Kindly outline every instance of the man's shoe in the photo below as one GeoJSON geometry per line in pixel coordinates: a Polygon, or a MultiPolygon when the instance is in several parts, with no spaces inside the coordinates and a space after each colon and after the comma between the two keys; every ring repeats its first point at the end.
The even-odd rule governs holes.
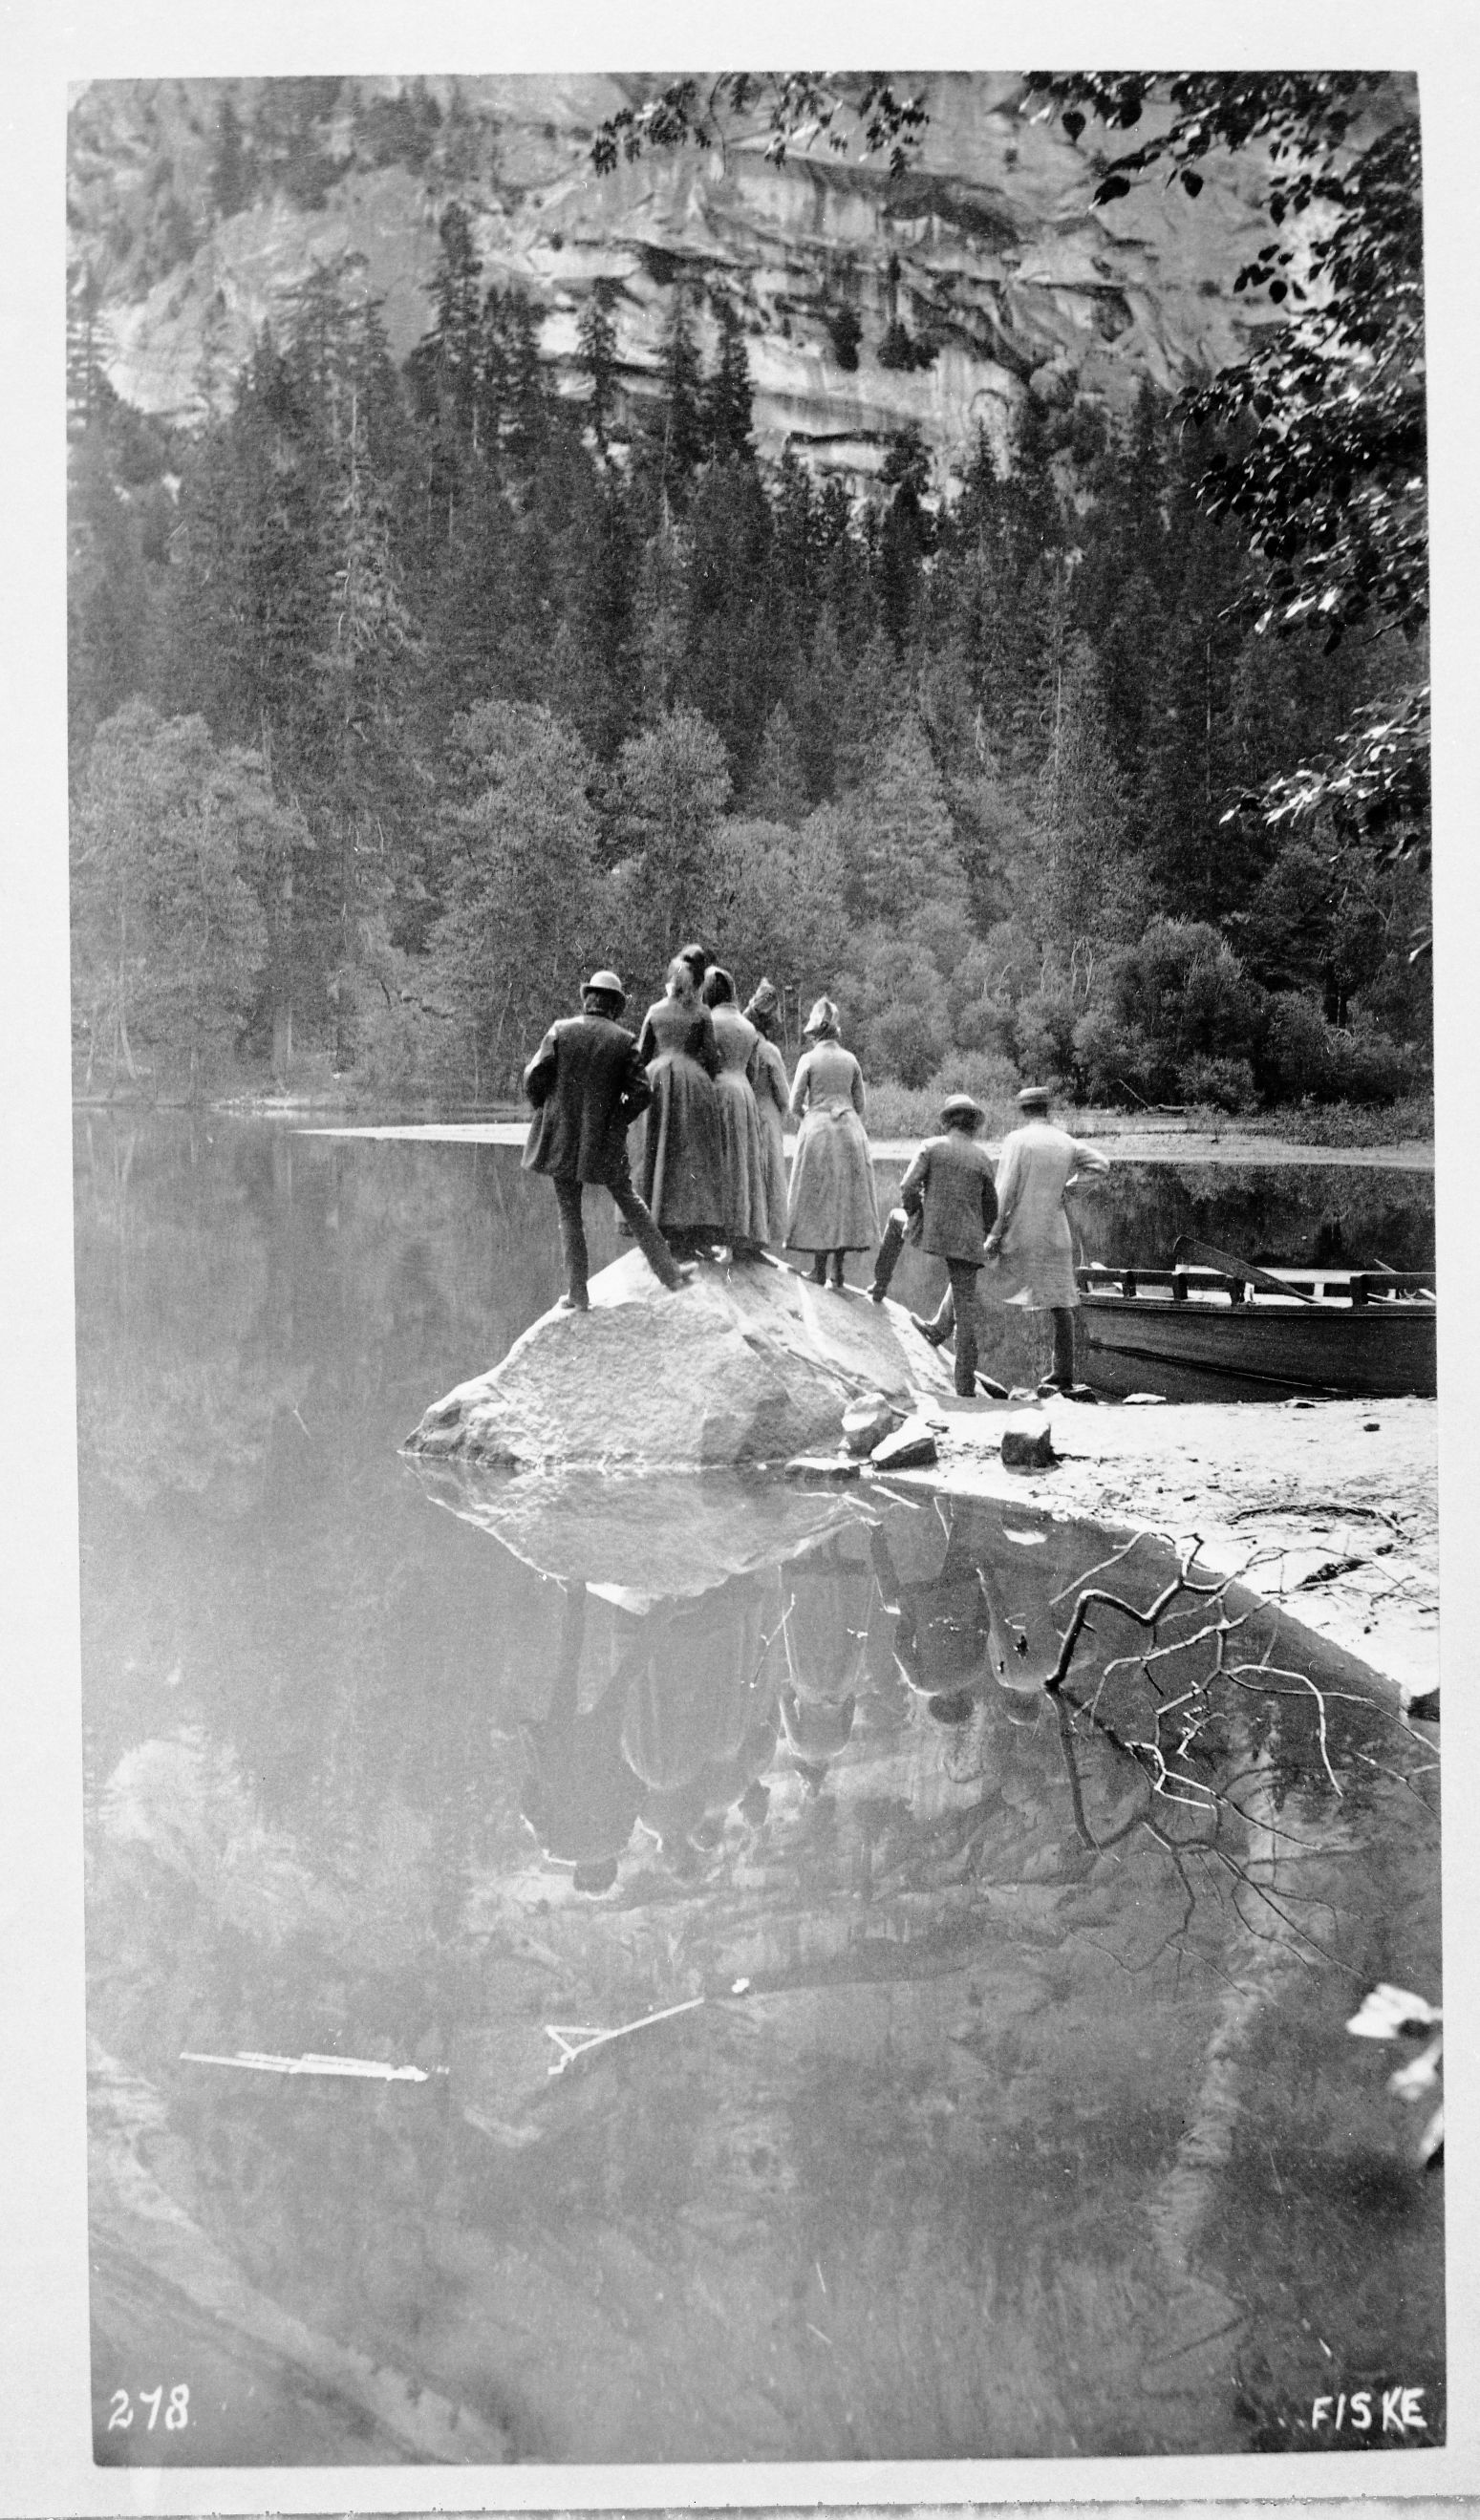
{"type": "Polygon", "coordinates": [[[663,1282],[668,1292],[679,1291],[695,1281],[697,1276],[696,1264],[689,1262],[679,1265],[676,1276],[671,1280],[663,1282]]]}
{"type": "Polygon", "coordinates": [[[555,1309],[561,1312],[572,1313],[586,1313],[590,1308],[588,1295],[583,1291],[579,1294],[568,1292],[561,1294],[558,1299],[555,1309]]]}
{"type": "Polygon", "coordinates": [[[1037,1387],[1035,1396],[1040,1399],[1069,1396],[1069,1385],[1054,1377],[1050,1376],[1044,1378],[1037,1387]]]}
{"type": "Polygon", "coordinates": [[[933,1347],[937,1348],[944,1344],[946,1333],[932,1321],[928,1322],[922,1318],[912,1313],[910,1317],[912,1325],[922,1337],[933,1347]]]}
{"type": "Polygon", "coordinates": [[[886,1289],[875,1284],[869,1287],[868,1292],[869,1300],[875,1305],[882,1305],[886,1296],[886,1289]]]}

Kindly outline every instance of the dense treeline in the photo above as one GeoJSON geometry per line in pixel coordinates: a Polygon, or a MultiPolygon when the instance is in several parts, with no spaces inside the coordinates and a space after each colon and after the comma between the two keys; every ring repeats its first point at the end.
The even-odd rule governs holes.
{"type": "Polygon", "coordinates": [[[1188,1100],[1391,1099],[1422,1075],[1429,1020],[1427,975],[1408,962],[1426,878],[1310,826],[1280,836],[1230,805],[1335,742],[1357,704],[1392,695],[1413,652],[1255,634],[1260,585],[1234,521],[1212,522],[1193,492],[1210,454],[1148,386],[1120,426],[1087,402],[1018,401],[1005,462],[979,437],[953,505],[936,500],[924,444],[896,436],[867,499],[755,459],[744,335],[727,310],[707,372],[686,296],[674,295],[657,394],[633,409],[619,386],[610,300],[599,287],[581,320],[582,400],[553,395],[530,304],[483,287],[463,210],[444,215],[430,330],[398,372],[374,307],[319,274],[194,429],[168,436],[108,391],[85,305],[73,335],[72,740],[77,1043],[89,1081],[202,1079],[233,1058],[263,1060],[281,1080],[309,1053],[375,1096],[496,1096],[593,961],[618,964],[641,999],[684,934],[717,940],[746,985],[768,969],[788,1006],[830,986],[870,1074],[919,1088],[943,1072],[989,1095],[1028,1068],[1092,1095],[1188,1100]]]}

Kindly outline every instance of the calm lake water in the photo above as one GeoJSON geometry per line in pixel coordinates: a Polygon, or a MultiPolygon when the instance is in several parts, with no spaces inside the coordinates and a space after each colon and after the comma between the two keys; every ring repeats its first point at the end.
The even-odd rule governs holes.
{"type": "MultiPolygon", "coordinates": [[[[270,1123],[88,1116],[77,1123],[77,1255],[97,2456],[121,2463],[881,2459],[1304,2448],[1316,2397],[1418,2388],[1430,2444],[1443,2429],[1442,2178],[1412,2166],[1424,2115],[1385,2090],[1398,2050],[1348,2037],[1344,2021],[1381,1978],[1440,1999],[1435,1752],[1327,1655],[1258,1608],[1220,1640],[1218,1600],[1183,1597],[1155,1632],[1098,1608],[1057,1705],[1041,1688],[1083,1581],[1118,1544],[1033,1508],[802,1493],[755,1478],[472,1484],[415,1470],[396,1450],[430,1399],[498,1357],[560,1286],[554,1202],[507,1148],[309,1138],[270,1123]],[[419,2068],[424,2082],[285,2077],[182,2057],[329,2054],[419,2068]],[[672,2009],[673,2015],[549,2070],[586,2038],[672,2009]]],[[[1090,1257],[1144,1257],[1185,1229],[1273,1259],[1431,1260],[1432,1185],[1354,1171],[1195,1174],[1144,1167],[1081,1211],[1090,1257]]],[[[1146,1543],[1095,1579],[1144,1610],[1168,1573],[1146,1543]]]]}

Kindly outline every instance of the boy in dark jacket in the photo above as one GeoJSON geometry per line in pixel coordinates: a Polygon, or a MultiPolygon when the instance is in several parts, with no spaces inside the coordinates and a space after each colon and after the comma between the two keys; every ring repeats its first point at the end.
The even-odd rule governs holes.
{"type": "Polygon", "coordinates": [[[924,1333],[937,1345],[948,1334],[950,1306],[956,1325],[955,1383],[959,1395],[971,1396],[976,1388],[977,1341],[976,1284],[986,1238],[996,1222],[997,1204],[990,1159],[976,1138],[985,1114],[970,1097],[959,1094],[948,1099],[939,1112],[943,1133],[920,1146],[901,1184],[899,1208],[892,1212],[875,1262],[871,1297],[881,1303],[907,1235],[929,1253],[946,1258],[951,1287],[939,1314],[924,1333]]]}
{"type": "Polygon", "coordinates": [[[597,971],[582,991],[583,1014],[553,1023],[523,1074],[523,1088],[535,1110],[522,1159],[523,1167],[551,1177],[558,1202],[568,1287],[560,1308],[588,1311],[588,1254],[582,1215],[583,1187],[589,1183],[606,1189],[658,1279],[674,1290],[694,1272],[682,1270],[631,1181],[626,1140],[630,1123],[651,1101],[651,1089],[633,1037],[617,1020],[627,996],[614,971],[597,971]]]}

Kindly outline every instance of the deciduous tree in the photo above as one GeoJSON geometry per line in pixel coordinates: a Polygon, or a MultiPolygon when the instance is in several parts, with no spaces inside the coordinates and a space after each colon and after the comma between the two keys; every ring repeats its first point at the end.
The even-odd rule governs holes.
{"type": "Polygon", "coordinates": [[[114,1084],[120,1065],[134,1078],[141,1048],[164,1070],[184,1061],[194,1095],[207,1055],[230,1046],[251,1009],[267,958],[267,927],[259,898],[265,865],[292,844],[292,817],[274,804],[259,759],[241,748],[218,750],[201,717],[167,720],[137,698],[97,731],[76,819],[73,875],[74,975],[78,1004],[87,1012],[89,1075],[98,1053],[106,1048],[114,1084]]]}

